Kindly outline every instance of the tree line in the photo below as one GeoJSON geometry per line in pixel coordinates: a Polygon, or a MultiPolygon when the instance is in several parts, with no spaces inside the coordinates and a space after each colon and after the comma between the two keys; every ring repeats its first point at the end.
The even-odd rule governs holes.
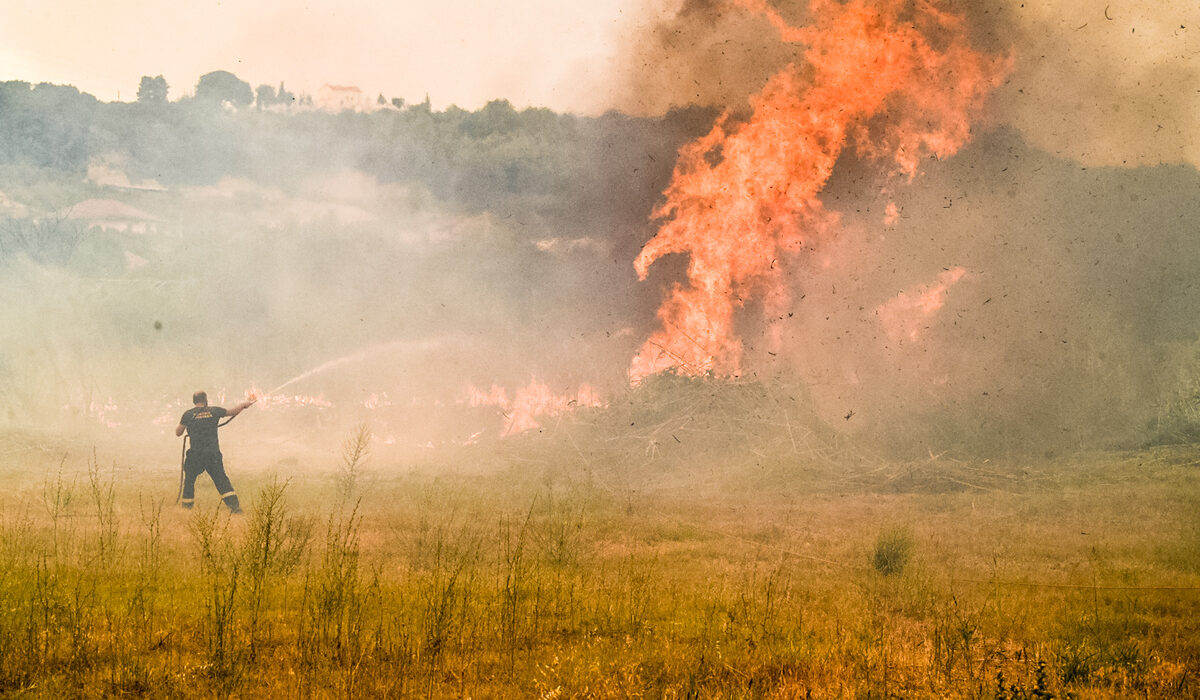
{"type": "Polygon", "coordinates": [[[132,180],[152,179],[166,187],[212,183],[224,177],[245,177],[260,183],[285,187],[310,175],[340,169],[356,169],[385,182],[418,182],[439,198],[475,212],[520,209],[542,219],[565,217],[574,221],[581,209],[621,208],[643,222],[670,175],[677,147],[707,130],[716,114],[710,108],[680,108],[661,117],[637,118],[615,113],[590,118],[538,108],[518,109],[503,98],[472,111],[450,106],[437,112],[427,100],[417,104],[379,96],[379,110],[329,112],[301,108],[311,101],[280,86],[261,85],[256,89],[225,70],[202,75],[192,96],[167,101],[168,84],[162,76],[143,76],[136,102],[103,102],[72,86],[16,81],[0,82],[0,164],[23,164],[81,175],[97,157],[118,158],[132,180]]]}

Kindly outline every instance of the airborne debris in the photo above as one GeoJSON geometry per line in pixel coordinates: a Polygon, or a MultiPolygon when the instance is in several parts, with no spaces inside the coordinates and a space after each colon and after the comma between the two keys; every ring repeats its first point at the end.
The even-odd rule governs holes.
{"type": "Polygon", "coordinates": [[[1009,71],[1009,61],[975,52],[969,45],[960,17],[925,6],[911,11],[897,2],[878,7],[862,2],[811,4],[812,25],[792,28],[763,0],[747,0],[744,4],[768,18],[785,42],[804,44],[806,62],[789,65],[751,99],[752,117],[735,128],[728,113],[718,121],[709,134],[682,148],[665,201],[652,215],[665,222],[634,261],[639,278],[644,280],[652,263],[671,253],[688,254],[687,285],[677,285],[658,311],[662,327],[647,339],[629,367],[634,380],[671,368],[694,374],[738,375],[744,350],[735,318],[743,299],[760,299],[764,320],[782,315],[792,302],[790,285],[797,255],[784,255],[813,239],[820,254],[840,224],[839,214],[825,209],[820,197],[840,157],[848,148],[911,181],[926,156],[941,160],[955,153],[971,137],[971,125],[986,97],[1009,71]],[[716,151],[722,155],[716,162],[708,156],[716,151]],[[875,119],[886,109],[888,120],[875,119]]]}

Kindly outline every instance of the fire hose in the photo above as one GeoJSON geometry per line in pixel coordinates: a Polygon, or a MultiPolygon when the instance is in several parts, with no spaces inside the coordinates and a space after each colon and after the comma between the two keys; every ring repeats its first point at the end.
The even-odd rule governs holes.
{"type": "MultiPolygon", "coordinates": [[[[189,435],[185,432],[182,441],[181,455],[180,476],[179,487],[175,504],[179,504],[181,499],[185,481],[185,470],[186,456],[189,439],[189,435]]],[[[226,418],[225,420],[218,422],[217,427],[223,427],[237,417],[234,415],[226,418]]]]}

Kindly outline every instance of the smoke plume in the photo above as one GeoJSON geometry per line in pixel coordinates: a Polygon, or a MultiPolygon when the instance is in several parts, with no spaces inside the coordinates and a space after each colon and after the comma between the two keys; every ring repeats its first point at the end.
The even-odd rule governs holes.
{"type": "Polygon", "coordinates": [[[1173,5],[1174,20],[1128,8],[1103,12],[1077,5],[1034,11],[1009,3],[813,2],[809,10],[751,2],[735,4],[690,3],[644,36],[635,56],[680,48],[669,71],[634,71],[633,86],[654,85],[641,109],[707,98],[726,107],[727,115],[708,136],[682,149],[673,182],[656,212],[661,227],[637,260],[639,275],[663,255],[684,254],[689,268],[665,298],[655,330],[632,363],[634,378],[666,368],[747,377],[801,374],[829,423],[909,443],[1052,444],[1138,439],[1160,429],[1175,367],[1168,361],[1196,340],[1191,302],[1198,279],[1175,256],[1198,251],[1194,167],[1126,167],[1195,160],[1187,128],[1196,90],[1165,91],[1162,80],[1195,85],[1195,61],[1187,58],[1191,9],[1173,5]],[[897,45],[931,58],[905,80],[861,55],[901,56],[879,35],[853,43],[822,45],[837,14],[876,13],[863,27],[880,32],[889,18],[907,37],[897,45]],[[711,62],[718,24],[736,27],[729,36],[745,52],[756,51],[749,37],[773,36],[804,54],[763,48],[760,62],[729,62],[735,80],[716,70],[718,91],[696,91],[690,86],[711,62]],[[1157,34],[1153,50],[1142,53],[1123,34],[1157,34]],[[852,74],[863,79],[845,94],[821,92],[852,74]],[[1097,15],[1072,26],[1070,41],[1061,41],[1065,23],[1088,11],[1097,15]],[[1156,59],[1167,66],[1151,80],[1147,69],[1156,59]],[[871,102],[871,90],[896,91],[871,102]]]}

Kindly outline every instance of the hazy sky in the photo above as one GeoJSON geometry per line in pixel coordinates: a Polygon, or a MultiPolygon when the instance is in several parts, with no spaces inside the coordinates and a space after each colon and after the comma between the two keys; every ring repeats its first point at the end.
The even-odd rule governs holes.
{"type": "MultiPolygon", "coordinates": [[[[470,110],[501,96],[520,106],[547,106],[559,111],[597,113],[613,107],[635,113],[660,113],[672,105],[699,100],[743,104],[779,61],[768,46],[778,38],[764,22],[727,0],[100,0],[0,0],[0,78],[72,84],[106,101],[134,99],[141,75],[164,75],[174,100],[192,91],[200,74],[219,69],[230,70],[253,86],[284,81],[293,92],[317,95],[322,84],[356,85],[368,95],[419,101],[428,94],[437,110],[453,104],[470,110]]],[[[1187,0],[952,0],[991,28],[1015,58],[1015,70],[994,101],[993,119],[1021,130],[1037,146],[1086,164],[1132,165],[1165,162],[1200,163],[1200,2],[1187,0]]]]}
{"type": "Polygon", "coordinates": [[[589,101],[610,71],[619,38],[640,0],[492,0],[112,0],[3,0],[0,4],[0,78],[73,84],[105,101],[134,99],[141,75],[164,75],[173,100],[192,91],[200,74],[219,69],[229,70],[253,85],[285,81],[293,92],[316,92],[322,84],[357,85],[370,94],[420,101],[428,92],[436,108],[454,104],[470,109],[502,96],[519,106],[538,105],[574,109],[589,101]]]}

